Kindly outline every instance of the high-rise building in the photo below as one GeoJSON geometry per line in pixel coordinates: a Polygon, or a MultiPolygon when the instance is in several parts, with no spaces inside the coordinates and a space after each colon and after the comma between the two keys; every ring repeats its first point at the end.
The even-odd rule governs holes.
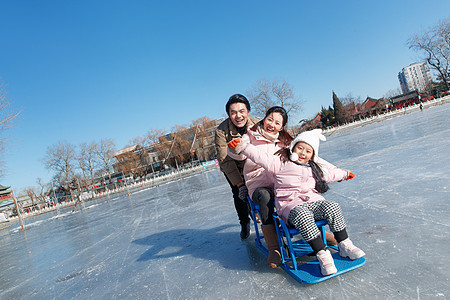
{"type": "Polygon", "coordinates": [[[419,92],[425,90],[432,82],[432,78],[430,70],[426,62],[422,62],[418,63],[415,63],[403,68],[401,72],[399,72],[398,77],[403,93],[405,94],[412,91],[417,91],[419,92]]]}

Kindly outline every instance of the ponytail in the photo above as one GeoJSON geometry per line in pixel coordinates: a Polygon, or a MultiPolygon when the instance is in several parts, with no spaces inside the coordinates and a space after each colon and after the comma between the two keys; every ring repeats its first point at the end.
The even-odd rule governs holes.
{"type": "Polygon", "coordinates": [[[309,163],[310,166],[312,170],[313,176],[316,182],[315,189],[320,193],[324,193],[328,191],[329,187],[325,180],[323,180],[323,172],[318,164],[311,160],[309,163]]]}

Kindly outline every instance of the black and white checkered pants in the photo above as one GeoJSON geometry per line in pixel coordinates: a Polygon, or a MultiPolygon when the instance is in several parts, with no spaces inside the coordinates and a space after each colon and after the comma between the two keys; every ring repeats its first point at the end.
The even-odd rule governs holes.
{"type": "Polygon", "coordinates": [[[299,231],[306,242],[308,242],[320,236],[320,232],[315,223],[315,221],[327,219],[331,232],[337,232],[342,231],[347,227],[339,204],[329,200],[321,200],[310,203],[306,203],[296,206],[290,211],[288,219],[289,225],[294,227],[299,231]]]}

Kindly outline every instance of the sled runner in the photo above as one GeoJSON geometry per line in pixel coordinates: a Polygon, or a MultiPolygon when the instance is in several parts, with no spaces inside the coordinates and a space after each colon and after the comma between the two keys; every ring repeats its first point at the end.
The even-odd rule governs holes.
{"type": "MultiPolygon", "coordinates": [[[[300,232],[294,228],[289,228],[283,220],[275,213],[273,214],[278,241],[282,258],[282,263],[281,267],[292,277],[298,282],[310,284],[317,283],[331,278],[360,267],[365,264],[365,258],[363,257],[356,260],[350,260],[339,255],[337,246],[327,246],[331,252],[337,269],[337,273],[327,276],[321,274],[319,263],[315,256],[311,247],[301,238],[296,237],[300,232]]],[[[262,252],[268,255],[268,249],[262,242],[264,237],[259,230],[259,226],[256,219],[256,214],[259,214],[259,206],[251,201],[250,197],[246,196],[250,206],[256,235],[255,244],[262,252]]],[[[325,230],[325,226],[328,224],[326,220],[315,221],[322,235],[323,240],[326,245],[325,230]]]]}

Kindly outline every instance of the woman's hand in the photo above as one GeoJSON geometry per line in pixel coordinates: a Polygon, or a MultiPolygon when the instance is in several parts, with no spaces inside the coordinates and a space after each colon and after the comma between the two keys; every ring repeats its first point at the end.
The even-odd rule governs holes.
{"type": "Polygon", "coordinates": [[[245,148],[250,141],[249,137],[246,134],[241,137],[243,138],[238,138],[234,139],[227,143],[227,145],[229,149],[233,149],[232,151],[237,154],[240,154],[245,148]]]}
{"type": "Polygon", "coordinates": [[[227,143],[228,148],[232,149],[236,148],[239,144],[240,142],[241,144],[241,139],[239,138],[235,138],[237,139],[234,139],[227,143]]]}

